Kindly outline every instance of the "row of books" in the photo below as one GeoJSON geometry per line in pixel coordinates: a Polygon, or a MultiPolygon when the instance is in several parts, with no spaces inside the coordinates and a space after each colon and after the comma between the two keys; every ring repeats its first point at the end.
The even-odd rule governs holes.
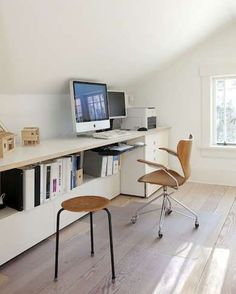
{"type": "Polygon", "coordinates": [[[86,151],[84,157],[84,161],[83,165],[84,173],[96,177],[103,177],[112,175],[118,173],[120,169],[120,156],[118,155],[110,155],[106,156],[102,155],[99,155],[99,153],[95,151],[86,151]]]}
{"type": "Polygon", "coordinates": [[[76,155],[66,156],[52,161],[48,161],[41,164],[26,167],[18,169],[12,169],[1,173],[1,193],[6,193],[6,204],[10,207],[20,210],[29,210],[61,194],[68,192],[82,183],[83,175],[81,158],[80,154],[74,154],[76,155]]]}

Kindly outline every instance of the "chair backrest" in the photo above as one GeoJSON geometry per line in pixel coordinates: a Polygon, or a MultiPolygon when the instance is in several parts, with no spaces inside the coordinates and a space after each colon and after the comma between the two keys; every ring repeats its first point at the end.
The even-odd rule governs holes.
{"type": "Polygon", "coordinates": [[[190,133],[189,138],[189,139],[179,141],[178,145],[177,146],[177,152],[179,160],[180,161],[183,172],[184,173],[185,181],[189,178],[191,173],[190,160],[192,145],[193,137],[190,133]]]}

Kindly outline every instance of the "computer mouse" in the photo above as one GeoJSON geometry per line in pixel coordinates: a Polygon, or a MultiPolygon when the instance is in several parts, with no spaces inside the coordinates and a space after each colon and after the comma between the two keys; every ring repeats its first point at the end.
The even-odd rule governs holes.
{"type": "Polygon", "coordinates": [[[145,131],[149,130],[145,127],[140,127],[140,129],[139,127],[137,131],[145,131]]]}

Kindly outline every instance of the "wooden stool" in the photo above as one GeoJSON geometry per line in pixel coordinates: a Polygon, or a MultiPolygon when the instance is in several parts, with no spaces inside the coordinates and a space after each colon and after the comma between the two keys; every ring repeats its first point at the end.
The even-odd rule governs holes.
{"type": "Polygon", "coordinates": [[[58,266],[59,244],[59,237],[60,219],[60,215],[63,210],[74,212],[90,212],[90,225],[91,245],[91,256],[95,255],[94,254],[93,228],[93,213],[102,209],[106,211],[108,216],[109,231],[110,247],[111,262],[112,276],[112,280],[114,283],[115,277],[114,257],[113,248],[112,229],[111,216],[110,212],[107,208],[110,202],[108,199],[100,196],[81,196],[72,198],[65,201],[61,203],[62,208],[58,211],[57,216],[56,240],[55,261],[55,274],[54,279],[57,280],[58,274],[58,266]]]}

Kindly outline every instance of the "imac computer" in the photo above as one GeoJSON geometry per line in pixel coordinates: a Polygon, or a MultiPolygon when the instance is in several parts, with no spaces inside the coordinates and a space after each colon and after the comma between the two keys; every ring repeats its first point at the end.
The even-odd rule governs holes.
{"type": "Polygon", "coordinates": [[[116,91],[108,91],[108,99],[109,109],[110,119],[121,118],[125,118],[126,116],[126,103],[125,94],[124,92],[116,91]]]}
{"type": "Polygon", "coordinates": [[[75,130],[77,134],[81,133],[86,132],[110,128],[110,124],[109,115],[107,93],[107,88],[106,84],[101,83],[87,82],[75,80],[70,80],[70,91],[71,99],[72,113],[74,125],[75,130]]]}

